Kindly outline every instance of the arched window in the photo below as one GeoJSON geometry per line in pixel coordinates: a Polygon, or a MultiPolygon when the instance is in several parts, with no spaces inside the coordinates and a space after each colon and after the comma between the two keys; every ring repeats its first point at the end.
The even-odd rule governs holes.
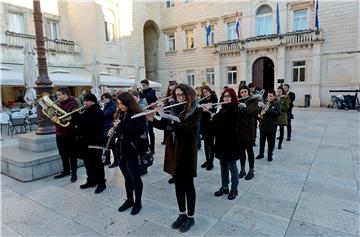
{"type": "Polygon", "coordinates": [[[109,41],[114,42],[115,40],[116,31],[114,30],[116,29],[115,26],[116,20],[115,15],[112,11],[108,10],[105,13],[105,37],[106,41],[109,41]]]}
{"type": "Polygon", "coordinates": [[[268,5],[263,5],[257,10],[256,15],[256,35],[265,35],[272,34],[273,30],[272,10],[268,5]]]}

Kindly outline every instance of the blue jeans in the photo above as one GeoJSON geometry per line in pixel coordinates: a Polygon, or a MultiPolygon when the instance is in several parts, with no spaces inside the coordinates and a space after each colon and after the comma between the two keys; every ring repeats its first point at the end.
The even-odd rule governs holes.
{"type": "Polygon", "coordinates": [[[236,191],[239,183],[239,172],[237,166],[236,160],[227,161],[223,160],[220,160],[221,169],[222,187],[224,188],[228,188],[229,180],[229,171],[230,169],[231,177],[231,189],[236,191]]]}

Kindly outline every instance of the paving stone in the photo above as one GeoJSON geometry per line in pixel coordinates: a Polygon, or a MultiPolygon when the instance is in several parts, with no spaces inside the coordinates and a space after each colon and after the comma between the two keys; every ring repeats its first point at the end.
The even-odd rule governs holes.
{"type": "Polygon", "coordinates": [[[204,236],[211,236],[215,237],[222,236],[233,236],[231,237],[246,236],[267,237],[271,236],[264,233],[254,231],[250,229],[246,228],[242,226],[236,225],[227,221],[221,220],[220,219],[211,230],[204,236]]]}
{"type": "Polygon", "coordinates": [[[352,235],[347,233],[341,232],[331,229],[301,221],[293,220],[292,220],[287,231],[286,236],[301,236],[316,237],[320,236],[333,237],[337,237],[342,236],[353,237],[357,235],[352,235]]]}
{"type": "Polygon", "coordinates": [[[158,225],[152,222],[148,222],[138,228],[128,233],[126,236],[170,236],[184,236],[178,232],[172,231],[168,229],[158,225]]]}
{"type": "Polygon", "coordinates": [[[231,210],[227,212],[222,219],[232,223],[233,224],[242,226],[249,229],[253,231],[264,233],[274,236],[284,236],[285,233],[290,220],[290,219],[274,215],[269,214],[252,209],[246,208],[244,207],[234,206],[231,210]]]}
{"type": "Polygon", "coordinates": [[[337,198],[330,197],[323,195],[305,192],[303,192],[300,199],[293,218],[297,220],[311,223],[317,225],[322,226],[336,230],[342,232],[357,235],[359,230],[359,219],[360,215],[359,208],[359,202],[355,202],[337,198]]]}

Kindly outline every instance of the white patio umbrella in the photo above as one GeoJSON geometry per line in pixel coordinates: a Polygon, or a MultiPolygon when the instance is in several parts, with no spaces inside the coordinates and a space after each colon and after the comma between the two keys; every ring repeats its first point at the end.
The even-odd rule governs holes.
{"type": "Polygon", "coordinates": [[[99,63],[96,58],[96,54],[94,53],[92,57],[92,67],[91,84],[92,88],[91,89],[91,93],[93,93],[96,97],[99,102],[100,100],[101,93],[100,86],[100,76],[99,72],[97,68],[97,64],[99,63]]]}
{"type": "Polygon", "coordinates": [[[23,76],[26,89],[26,93],[24,97],[24,99],[29,105],[33,105],[35,103],[36,99],[36,92],[34,88],[36,85],[35,86],[36,76],[36,71],[35,54],[36,54],[29,42],[26,42],[24,46],[23,52],[24,54],[24,61],[23,76]]]}

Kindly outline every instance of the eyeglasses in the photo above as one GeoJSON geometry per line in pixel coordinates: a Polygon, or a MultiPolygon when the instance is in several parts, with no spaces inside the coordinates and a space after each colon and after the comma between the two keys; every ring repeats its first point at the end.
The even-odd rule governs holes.
{"type": "Polygon", "coordinates": [[[231,96],[229,95],[225,95],[222,97],[226,98],[224,97],[231,98],[231,96]]]}
{"type": "Polygon", "coordinates": [[[185,95],[183,93],[179,94],[181,93],[177,94],[176,93],[176,97],[181,97],[185,95]]]}

